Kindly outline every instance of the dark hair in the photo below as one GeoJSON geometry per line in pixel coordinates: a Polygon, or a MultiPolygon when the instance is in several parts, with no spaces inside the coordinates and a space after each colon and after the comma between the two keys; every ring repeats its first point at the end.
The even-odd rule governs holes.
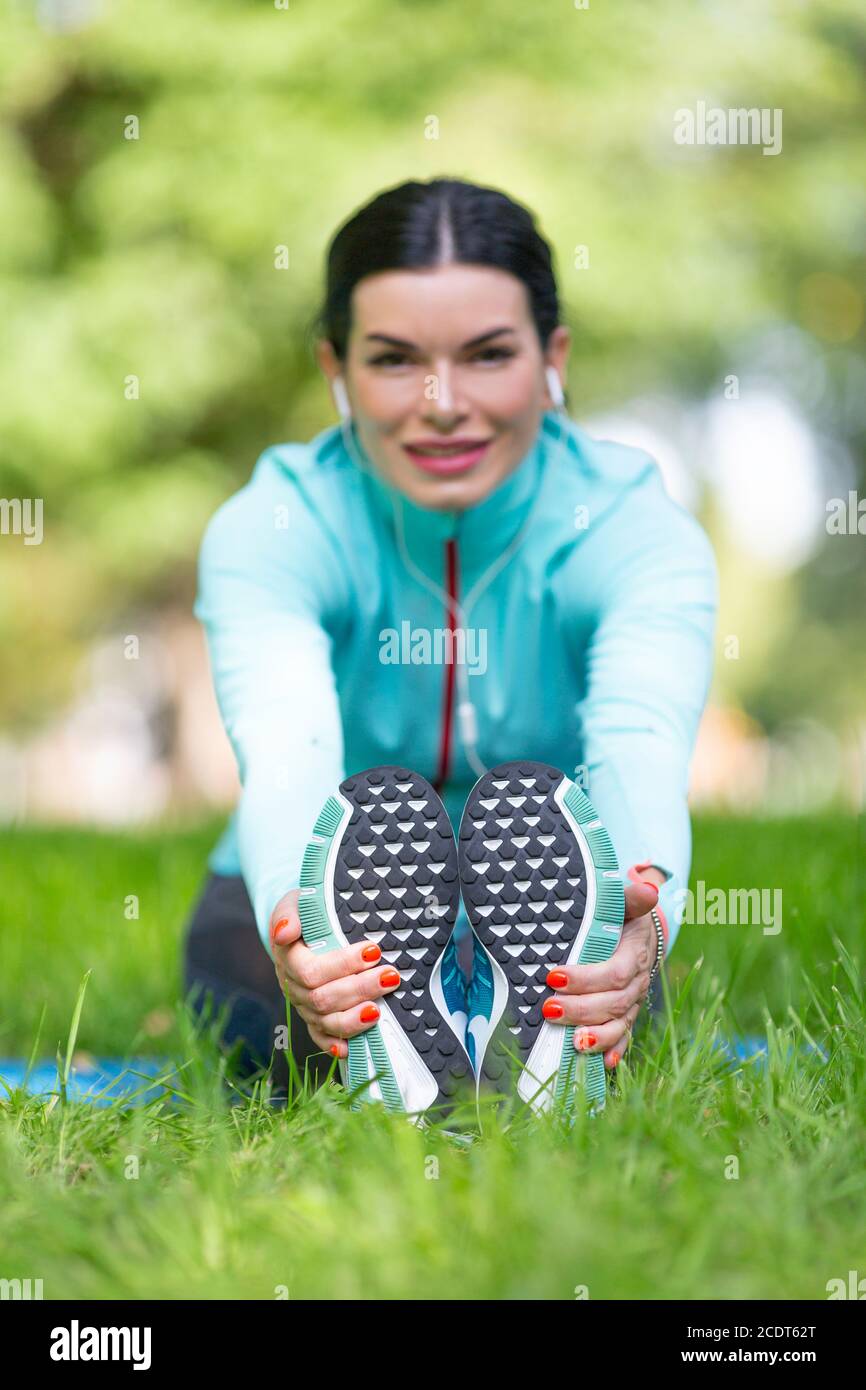
{"type": "Polygon", "coordinates": [[[351,318],[351,295],[356,284],[367,275],[394,269],[420,269],[455,263],[486,265],[508,271],[524,283],[542,348],[559,322],[559,301],[550,247],[538,230],[531,212],[499,190],[452,178],[435,178],[425,182],[410,181],[381,192],[340,227],[328,248],[325,300],[314,321],[313,331],[330,340],[340,361],[345,361],[351,318]]]}

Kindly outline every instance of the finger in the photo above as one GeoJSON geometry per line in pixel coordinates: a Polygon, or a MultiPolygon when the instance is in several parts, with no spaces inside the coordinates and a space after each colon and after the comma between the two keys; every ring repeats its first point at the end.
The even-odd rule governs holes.
{"type": "Polygon", "coordinates": [[[370,970],[326,983],[306,992],[305,1006],[315,1014],[322,1017],[351,1010],[356,1005],[379,998],[397,989],[401,983],[401,978],[395,967],[388,966],[375,970],[370,970]]]}
{"type": "Polygon", "coordinates": [[[332,1037],[313,1024],[308,1027],[308,1032],[313,1042],[320,1050],[329,1054],[333,1057],[344,1059],[348,1058],[348,1045],[345,1039],[332,1037]]]}
{"type": "Polygon", "coordinates": [[[316,1025],[319,1030],[335,1038],[349,1038],[364,1032],[376,1023],[380,1017],[380,1009],[374,1002],[370,1001],[351,1009],[323,1016],[318,1016],[316,1025]]]}
{"type": "Polygon", "coordinates": [[[625,1034],[629,1033],[638,1012],[639,1006],[634,1005],[623,1018],[590,1028],[582,1027],[576,1029],[573,1036],[574,1049],[580,1052],[604,1052],[615,1049],[625,1034]]]}
{"type": "Polygon", "coordinates": [[[658,904],[659,894],[657,886],[647,880],[633,882],[629,882],[624,885],[625,905],[625,922],[644,915],[658,904]]]}
{"type": "Polygon", "coordinates": [[[604,1066],[615,1070],[632,1040],[633,1030],[636,1012],[622,1036],[604,1055],[604,1066]]]}
{"type": "Polygon", "coordinates": [[[571,1025],[595,1025],[623,1019],[631,1006],[642,1001],[648,991],[649,979],[648,971],[643,971],[634,977],[624,989],[593,994],[576,994],[560,991],[544,1002],[543,1011],[546,1018],[553,1022],[557,1021],[571,1025]]]}
{"type": "Polygon", "coordinates": [[[604,1066],[610,1070],[615,1070],[619,1064],[627,1049],[631,1040],[631,1034],[627,1033],[610,1049],[604,1053],[604,1066]]]}
{"type": "Polygon", "coordinates": [[[271,927],[271,941],[272,947],[275,952],[280,948],[285,948],[301,938],[301,926],[298,914],[284,913],[281,917],[274,920],[271,927]]]}
{"type": "Polygon", "coordinates": [[[301,938],[301,926],[297,908],[298,890],[293,890],[281,898],[271,913],[270,924],[270,938],[272,950],[279,946],[286,947],[301,938]]]}
{"type": "Polygon", "coordinates": [[[616,992],[627,988],[636,975],[647,967],[648,957],[645,936],[638,937],[628,934],[622,937],[615,951],[608,960],[591,964],[559,967],[549,973],[548,984],[551,975],[558,979],[565,975],[567,982],[565,987],[569,994],[598,994],[610,991],[616,992]]]}
{"type": "Polygon", "coordinates": [[[295,983],[307,990],[312,990],[326,983],[368,970],[381,962],[381,948],[375,943],[362,940],[348,947],[326,952],[313,951],[302,942],[290,946],[285,954],[286,970],[295,983]]]}

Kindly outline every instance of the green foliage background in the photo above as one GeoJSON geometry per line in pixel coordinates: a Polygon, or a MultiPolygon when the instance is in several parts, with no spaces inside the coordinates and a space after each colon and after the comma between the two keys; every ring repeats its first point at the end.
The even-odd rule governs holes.
{"type": "MultiPolygon", "coordinates": [[[[0,495],[44,497],[45,544],[28,548],[2,537],[0,720],[19,730],[38,723],[70,695],[77,656],[91,635],[136,610],[168,600],[191,602],[198,540],[212,509],[246,478],[260,450],[278,439],[308,438],[333,418],[307,331],[321,293],[324,251],[338,225],[381,187],[445,173],[500,186],[532,208],[555,251],[567,317],[576,334],[569,393],[577,419],[643,392],[666,391],[699,401],[720,385],[757,329],[787,322],[804,330],[827,385],[804,402],[821,434],[863,458],[863,326],[866,16],[856,0],[674,0],[532,4],[452,0],[290,0],[285,10],[266,0],[104,0],[78,28],[59,24],[74,6],[16,1],[0,17],[0,495]],[[771,159],[752,146],[711,150],[673,144],[672,112],[699,102],[784,109],[784,153],[771,159]],[[591,247],[591,272],[574,269],[575,245],[591,247]],[[140,400],[124,398],[127,375],[141,379],[140,400]],[[140,139],[123,138],[128,116],[138,117],[140,139]],[[289,269],[275,269],[277,246],[289,247],[289,269]],[[428,116],[439,117],[439,139],[424,138],[428,116]]],[[[862,708],[864,678],[862,537],[835,544],[758,609],[777,612],[757,663],[730,664],[719,678],[767,722],[818,707],[838,719],[862,708]]],[[[754,609],[756,579],[722,546],[730,619],[754,609]]],[[[716,526],[709,496],[703,519],[716,526]]]]}

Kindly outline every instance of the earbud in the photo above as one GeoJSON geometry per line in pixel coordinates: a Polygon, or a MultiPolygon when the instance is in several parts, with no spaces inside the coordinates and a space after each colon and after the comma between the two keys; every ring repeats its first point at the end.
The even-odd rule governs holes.
{"type": "Polygon", "coordinates": [[[545,372],[546,378],[550,395],[557,409],[561,409],[564,405],[564,393],[561,380],[557,371],[552,365],[547,365],[545,372]]]}
{"type": "Polygon", "coordinates": [[[344,381],[342,376],[337,376],[332,383],[332,392],[337,409],[342,419],[346,420],[350,419],[352,414],[351,407],[344,381]]]}

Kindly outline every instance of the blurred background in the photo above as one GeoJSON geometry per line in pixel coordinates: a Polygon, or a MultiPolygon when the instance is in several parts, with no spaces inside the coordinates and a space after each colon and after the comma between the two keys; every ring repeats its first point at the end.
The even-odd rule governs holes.
{"type": "Polygon", "coordinates": [[[723,579],[715,678],[693,765],[692,804],[739,814],[862,808],[866,795],[866,379],[863,270],[866,257],[866,15],[857,0],[636,0],[510,4],[489,0],[147,0],[7,0],[0,41],[0,820],[132,825],[230,808],[238,791],[234,764],[212,695],[203,634],[191,614],[198,544],[208,518],[272,442],[308,439],[336,418],[313,359],[309,324],[320,300],[326,245],[339,224],[380,189],[445,173],[500,187],[533,210],[552,248],[574,348],[568,380],[571,414],[592,433],[643,446],[657,457],[673,495],[701,518],[715,543],[723,579]],[[765,155],[760,145],[677,144],[674,113],[699,106],[781,111],[781,152],[765,155]]]}

